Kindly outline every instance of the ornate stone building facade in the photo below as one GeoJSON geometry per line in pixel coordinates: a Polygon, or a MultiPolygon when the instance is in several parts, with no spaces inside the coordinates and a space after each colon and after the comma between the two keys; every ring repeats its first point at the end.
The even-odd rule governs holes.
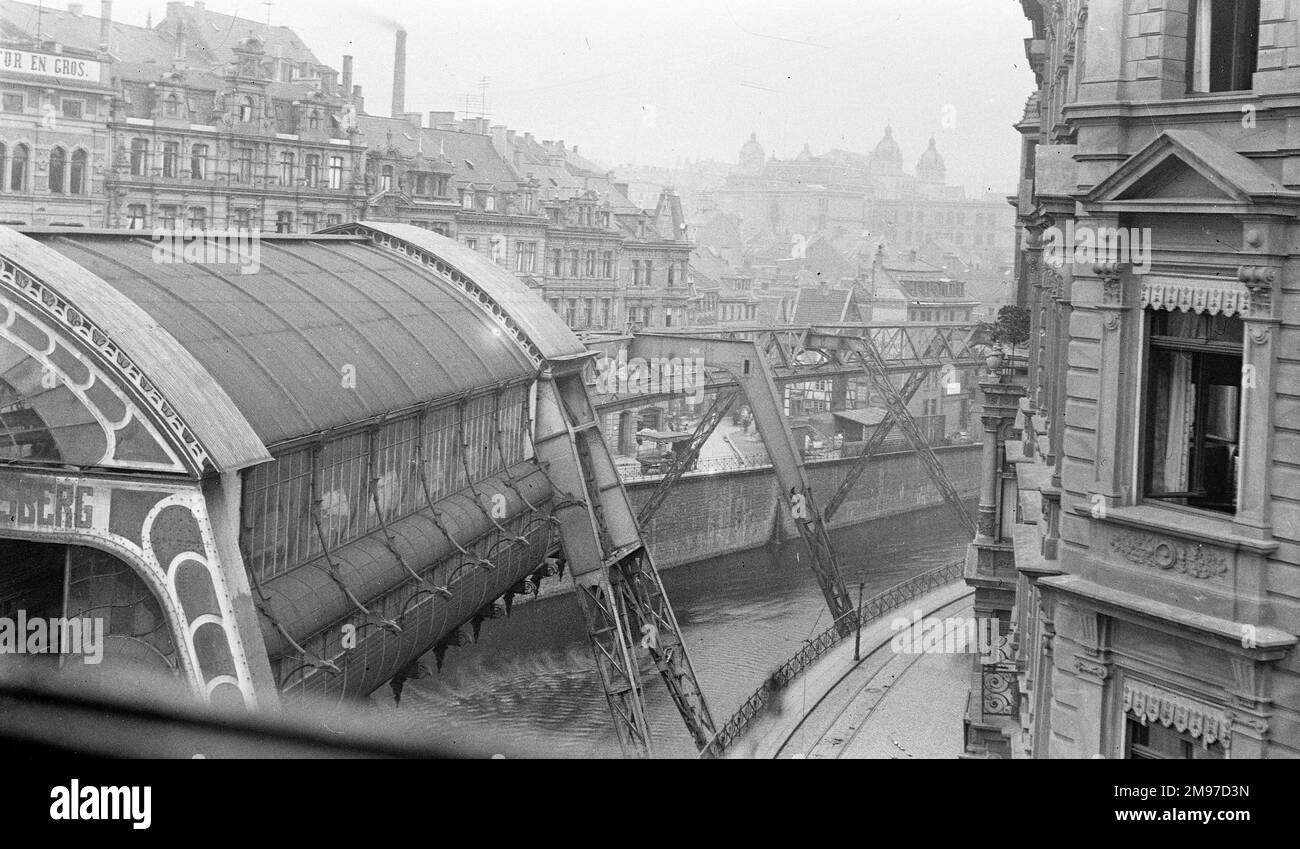
{"type": "Polygon", "coordinates": [[[1035,319],[1020,441],[1000,381],[992,385],[985,419],[999,434],[980,511],[987,514],[967,578],[983,592],[986,613],[1014,619],[1010,696],[1000,703],[986,675],[967,712],[968,750],[975,755],[1134,758],[1296,757],[1300,752],[1300,666],[1295,648],[1300,624],[1300,316],[1300,268],[1293,248],[1300,233],[1300,161],[1292,112],[1300,79],[1300,2],[1247,0],[1021,0],[1034,32],[1025,47],[1039,82],[1020,127],[1026,138],[1018,216],[1022,229],[1021,296],[1035,319]]]}

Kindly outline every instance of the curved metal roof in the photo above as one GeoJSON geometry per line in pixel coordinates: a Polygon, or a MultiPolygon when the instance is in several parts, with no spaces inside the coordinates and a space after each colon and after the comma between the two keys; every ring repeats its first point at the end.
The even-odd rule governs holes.
{"type": "MultiPolygon", "coordinates": [[[[30,236],[102,279],[177,341],[214,378],[267,446],[347,425],[437,399],[536,374],[539,365],[507,325],[541,341],[541,350],[574,356],[585,349],[543,302],[505,271],[476,257],[460,257],[455,243],[414,227],[423,250],[447,254],[482,290],[477,296],[394,245],[377,244],[373,229],[360,236],[261,236],[259,268],[242,274],[238,265],[155,263],[153,240],[138,233],[90,231],[77,233],[29,231],[30,236]],[[494,314],[481,294],[492,290],[506,318],[494,314]]],[[[166,369],[166,359],[142,367],[166,369]]]]}

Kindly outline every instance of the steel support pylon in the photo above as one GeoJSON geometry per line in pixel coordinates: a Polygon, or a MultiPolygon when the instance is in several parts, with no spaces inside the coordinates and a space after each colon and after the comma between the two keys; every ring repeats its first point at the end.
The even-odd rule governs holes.
{"type": "Polygon", "coordinates": [[[577,591],[598,671],[625,756],[653,757],[653,743],[646,715],[639,664],[645,654],[655,663],[696,744],[701,747],[714,735],[713,723],[676,620],[605,441],[580,372],[586,356],[569,361],[552,362],[537,383],[534,445],[537,460],[547,474],[553,489],[552,514],[558,523],[565,558],[577,591]]]}

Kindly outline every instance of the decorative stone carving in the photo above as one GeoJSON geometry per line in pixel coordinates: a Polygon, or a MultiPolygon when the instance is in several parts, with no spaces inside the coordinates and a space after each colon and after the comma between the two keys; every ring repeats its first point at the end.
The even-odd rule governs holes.
{"type": "Polygon", "coordinates": [[[1114,536],[1110,543],[1111,549],[1132,563],[1168,571],[1174,571],[1199,579],[1210,579],[1222,577],[1228,570],[1226,558],[1218,550],[1199,544],[1192,544],[1163,539],[1142,533],[1126,532],[1114,536]]]}
{"type": "Polygon", "coordinates": [[[1246,286],[1250,294],[1250,303],[1249,314],[1254,317],[1269,317],[1272,313],[1272,296],[1273,286],[1280,274],[1280,269],[1272,266],[1241,266],[1238,270],[1238,280],[1246,286]]]}
{"type": "Polygon", "coordinates": [[[1076,655],[1074,665],[1076,672],[1099,683],[1106,680],[1111,672],[1109,664],[1093,659],[1076,655]]]}
{"type": "Polygon", "coordinates": [[[1192,737],[1200,739],[1205,746],[1221,741],[1225,749],[1229,748],[1234,715],[1220,707],[1206,704],[1141,681],[1126,680],[1123,689],[1123,711],[1131,714],[1144,725],[1156,720],[1166,727],[1172,727],[1181,733],[1190,733],[1192,737]]]}

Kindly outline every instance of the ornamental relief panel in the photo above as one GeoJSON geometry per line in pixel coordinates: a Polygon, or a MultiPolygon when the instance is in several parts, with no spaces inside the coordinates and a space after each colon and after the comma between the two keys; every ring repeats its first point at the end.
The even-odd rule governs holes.
{"type": "Polygon", "coordinates": [[[1124,531],[1113,536],[1110,541],[1110,549],[1131,563],[1155,569],[1180,573],[1196,579],[1205,580],[1219,579],[1228,573],[1229,566],[1228,559],[1221,551],[1206,545],[1162,538],[1141,532],[1124,531]]]}

